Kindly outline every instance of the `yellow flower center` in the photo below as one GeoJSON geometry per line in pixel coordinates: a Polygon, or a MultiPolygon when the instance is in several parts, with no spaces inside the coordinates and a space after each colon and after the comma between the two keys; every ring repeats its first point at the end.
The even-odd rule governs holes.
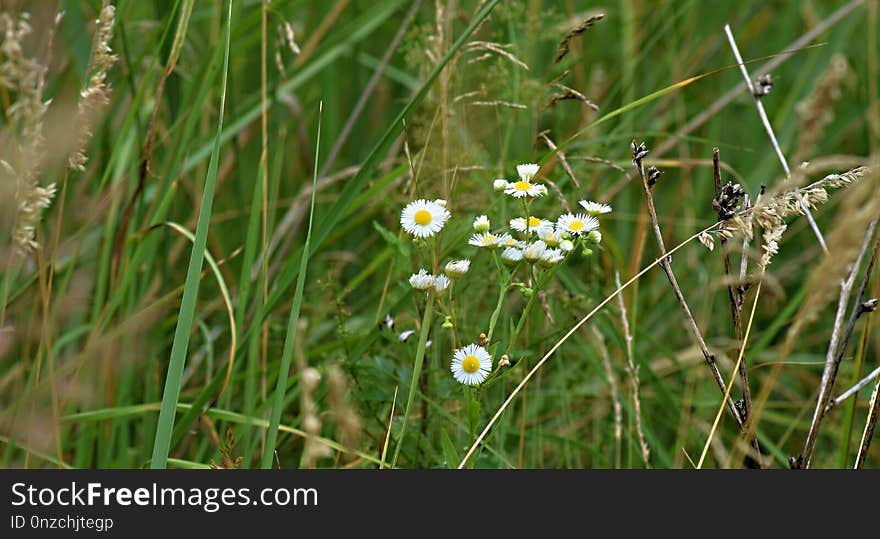
{"type": "Polygon", "coordinates": [[[519,191],[528,191],[532,188],[532,184],[528,181],[517,181],[514,185],[515,189],[519,191]]]}
{"type": "Polygon", "coordinates": [[[476,356],[472,355],[468,355],[462,362],[461,366],[464,371],[470,374],[474,373],[478,371],[480,366],[480,361],[476,356]]]}
{"type": "Polygon", "coordinates": [[[483,245],[491,245],[495,244],[496,240],[496,237],[492,234],[486,234],[483,238],[483,245]]]}
{"type": "Polygon", "coordinates": [[[428,210],[422,209],[416,212],[414,216],[414,221],[418,224],[424,226],[430,224],[432,220],[432,215],[428,210]]]}
{"type": "Polygon", "coordinates": [[[585,227],[585,225],[582,221],[578,220],[574,220],[576,221],[571,222],[568,228],[572,231],[577,232],[581,230],[585,227]]]}
{"type": "Polygon", "coordinates": [[[537,228],[541,223],[540,219],[539,219],[535,217],[529,217],[528,222],[529,227],[532,228],[537,228]]]}

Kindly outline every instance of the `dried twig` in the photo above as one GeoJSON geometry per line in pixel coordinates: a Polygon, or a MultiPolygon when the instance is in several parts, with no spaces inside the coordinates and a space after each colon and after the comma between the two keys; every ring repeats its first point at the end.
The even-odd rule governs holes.
{"type": "MultiPolygon", "coordinates": [[[[724,262],[725,276],[728,280],[727,288],[735,334],[735,338],[738,343],[742,341],[742,324],[741,320],[742,302],[742,295],[738,291],[732,280],[732,267],[726,238],[721,236],[721,250],[724,262]]],[[[743,361],[740,366],[739,372],[743,395],[741,415],[747,419],[751,406],[751,397],[747,369],[743,361]]],[[[722,196],[722,190],[720,160],[720,151],[716,146],[713,150],[713,173],[716,196],[716,201],[720,201],[722,196]]],[[[719,210],[719,221],[722,220],[721,210],[719,210]]]]}
{"type": "Polygon", "coordinates": [[[880,383],[880,379],[875,386],[871,397],[869,414],[865,426],[854,466],[855,469],[860,469],[864,463],[872,438],[873,434],[880,412],[880,383]]]}
{"type": "MultiPolygon", "coordinates": [[[[650,450],[645,438],[642,425],[641,408],[639,393],[639,369],[634,365],[633,352],[633,338],[630,330],[626,307],[621,293],[617,297],[626,345],[627,371],[629,376],[631,387],[636,430],[641,450],[641,456],[646,467],[650,469],[650,450]]],[[[615,272],[615,285],[618,289],[622,288],[621,285],[619,272],[615,272]]]]}
{"type": "Polygon", "coordinates": [[[580,185],[569,164],[565,154],[561,151],[557,151],[557,145],[548,137],[549,130],[546,130],[539,133],[539,137],[541,137],[550,149],[550,150],[555,152],[555,154],[559,159],[566,173],[570,178],[576,187],[580,188],[580,185]]]}
{"type": "Polygon", "coordinates": [[[880,374],[880,367],[878,367],[849,389],[844,392],[839,396],[829,402],[825,409],[826,414],[831,410],[857,393],[880,374]]]}
{"type": "Polygon", "coordinates": [[[622,429],[622,407],[619,394],[620,392],[618,381],[611,364],[609,354],[603,337],[600,331],[593,325],[591,329],[597,342],[597,347],[599,351],[603,366],[610,389],[614,416],[615,459],[615,467],[620,469],[621,463],[622,429]]]}
{"type": "MultiPolygon", "coordinates": [[[[729,25],[725,25],[724,29],[735,58],[741,69],[746,85],[754,100],[759,116],[772,145],[785,173],[786,177],[790,176],[791,172],[786,159],[782,152],[766,113],[761,98],[767,92],[759,92],[754,85],[751,79],[738,49],[729,25]]],[[[816,223],[807,205],[801,200],[805,215],[824,252],[828,254],[828,249],[823,236],[816,223]]]]}
{"type": "MultiPolygon", "coordinates": [[[[633,162],[637,169],[643,185],[652,226],[657,242],[661,257],[660,265],[666,274],[688,325],[722,394],[726,391],[724,380],[716,364],[716,358],[709,350],[693,317],[672,270],[660,229],[650,185],[646,174],[643,160],[648,151],[644,143],[637,146],[634,141],[632,145],[633,155],[633,162]]],[[[740,427],[743,425],[743,420],[732,398],[728,396],[727,401],[730,409],[740,427]]]]}
{"type": "Polygon", "coordinates": [[[863,259],[872,240],[877,221],[870,222],[860,252],[846,280],[841,283],[841,290],[833,329],[822,377],[818,398],[802,454],[793,461],[796,468],[809,468],[819,430],[831,397],[832,390],[843,354],[858,317],[865,312],[864,297],[868,282],[870,278],[880,245],[880,235],[874,242],[870,258],[852,308],[848,323],[844,326],[843,321],[851,293],[863,259]]]}

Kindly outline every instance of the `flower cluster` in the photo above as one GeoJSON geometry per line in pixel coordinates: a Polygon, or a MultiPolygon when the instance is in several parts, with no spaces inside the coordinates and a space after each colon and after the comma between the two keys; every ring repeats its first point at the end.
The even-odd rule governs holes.
{"type": "Polygon", "coordinates": [[[532,215],[514,218],[509,221],[509,227],[517,236],[505,231],[491,232],[491,222],[485,214],[476,218],[473,224],[474,232],[469,241],[470,245],[490,250],[502,247],[501,260],[507,265],[514,266],[523,260],[532,263],[537,263],[544,267],[551,267],[562,261],[567,253],[575,249],[575,241],[582,240],[587,247],[601,243],[602,236],[599,230],[599,216],[613,211],[609,205],[585,200],[578,202],[585,211],[577,213],[566,213],[560,216],[554,221],[532,215]]]}
{"type": "MultiPolygon", "coordinates": [[[[533,201],[547,194],[548,188],[537,179],[540,168],[538,164],[523,164],[516,167],[518,180],[496,179],[493,183],[494,190],[516,199],[523,209],[521,214],[507,221],[508,227],[494,229],[488,215],[479,215],[473,221],[469,245],[491,253],[499,273],[500,291],[499,306],[509,289],[519,288],[530,299],[553,275],[552,269],[563,262],[580,245],[587,256],[602,241],[599,218],[613,210],[609,205],[586,200],[579,200],[580,209],[576,212],[567,212],[552,219],[534,215],[531,210],[533,201]],[[519,266],[526,268],[523,282],[515,282],[519,266]]],[[[495,351],[492,337],[497,317],[497,312],[490,321],[488,335],[482,334],[478,342],[455,349],[450,367],[453,377],[463,385],[478,386],[494,375],[491,350],[495,351]]],[[[452,282],[467,274],[472,264],[470,259],[451,260],[442,266],[434,253],[433,268],[444,268],[437,275],[423,268],[410,276],[409,283],[415,290],[434,294],[446,315],[443,328],[455,328],[452,293],[439,297],[452,286],[452,282]]],[[[451,217],[444,200],[419,199],[407,204],[401,213],[400,222],[403,229],[421,244],[439,234],[451,217]]],[[[496,367],[512,365],[505,352],[496,367]]],[[[527,315],[531,300],[521,315],[521,320],[527,315]]],[[[518,333],[518,328],[508,341],[513,341],[518,333]]]]}

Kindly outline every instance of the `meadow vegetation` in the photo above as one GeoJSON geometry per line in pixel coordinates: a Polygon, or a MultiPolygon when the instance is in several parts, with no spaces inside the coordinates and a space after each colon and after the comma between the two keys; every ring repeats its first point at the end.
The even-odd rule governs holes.
{"type": "Polygon", "coordinates": [[[880,5],[875,1],[758,2],[529,0],[196,0],[20,2],[0,0],[0,449],[3,468],[877,468],[880,450],[872,440],[880,409],[880,332],[877,325],[880,194],[880,5]]]}

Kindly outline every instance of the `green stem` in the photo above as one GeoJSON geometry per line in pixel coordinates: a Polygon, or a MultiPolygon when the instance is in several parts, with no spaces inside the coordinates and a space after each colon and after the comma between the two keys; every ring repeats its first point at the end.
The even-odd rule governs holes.
{"type": "Polygon", "coordinates": [[[509,354],[512,348],[513,344],[517,339],[524,325],[524,323],[537,295],[538,289],[535,287],[533,294],[529,299],[521,315],[515,328],[514,332],[511,336],[506,349],[506,354],[509,354]]]}
{"type": "Polygon", "coordinates": [[[499,291],[499,294],[496,306],[491,316],[487,336],[487,341],[491,344],[495,328],[510,284],[510,277],[509,274],[504,278],[504,281],[499,291]]]}
{"type": "Polygon", "coordinates": [[[499,315],[505,299],[508,286],[505,284],[500,290],[496,307],[491,316],[489,326],[487,337],[487,341],[491,344],[492,338],[499,315]]]}
{"type": "Polygon", "coordinates": [[[391,468],[395,468],[403,444],[406,431],[407,422],[418,386],[418,381],[420,377],[425,353],[427,338],[430,329],[433,309],[434,293],[429,293],[420,331],[418,346],[415,360],[413,368],[413,373],[406,406],[402,425],[398,441],[392,461],[391,468]]]}
{"type": "Polygon", "coordinates": [[[449,301],[448,314],[453,325],[451,329],[452,343],[452,347],[455,348],[456,343],[458,343],[457,331],[458,323],[455,313],[455,307],[453,294],[454,292],[455,281],[451,281],[449,288],[449,301]]]}
{"type": "Polygon", "coordinates": [[[509,354],[514,344],[522,331],[525,321],[539,293],[545,284],[550,281],[555,273],[565,262],[565,259],[547,271],[533,279],[534,284],[533,288],[533,292],[524,309],[507,345],[506,354],[509,354]]]}
{"type": "Polygon", "coordinates": [[[464,388],[468,404],[468,420],[471,440],[475,440],[477,435],[477,431],[480,415],[480,408],[478,395],[477,391],[468,387],[464,388]]]}

